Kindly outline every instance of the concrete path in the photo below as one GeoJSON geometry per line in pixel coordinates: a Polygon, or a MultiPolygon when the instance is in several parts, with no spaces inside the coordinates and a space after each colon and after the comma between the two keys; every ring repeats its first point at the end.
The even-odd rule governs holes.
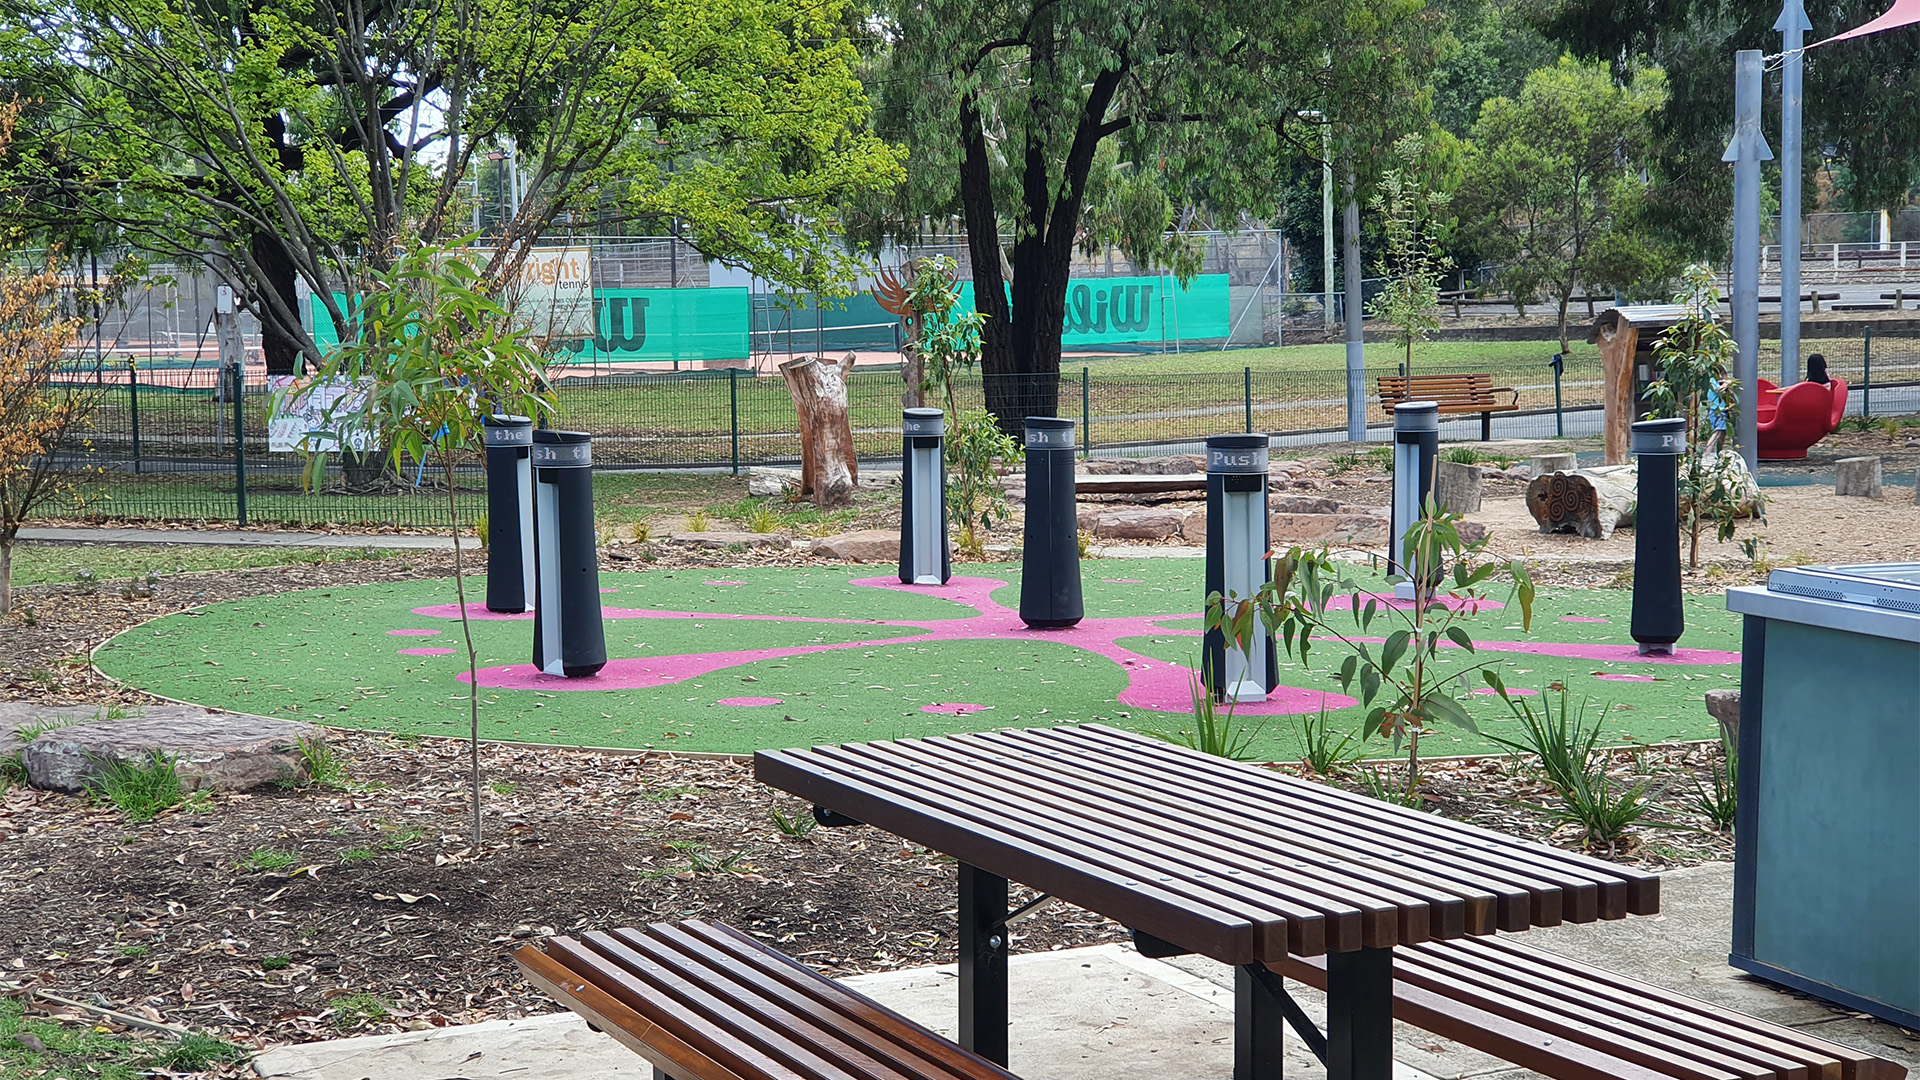
{"type": "Polygon", "coordinates": [[[321,548],[406,550],[453,550],[452,539],[444,535],[420,534],[340,534],[316,532],[215,529],[73,528],[21,528],[18,538],[24,541],[46,541],[112,544],[154,545],[176,544],[284,548],[310,547],[321,548]]]}
{"type": "MultiPolygon", "coordinates": [[[[1014,956],[1010,972],[1010,1069],[1025,1080],[1109,1080],[1116,1075],[1150,1075],[1167,1080],[1222,1080],[1232,1072],[1232,991],[1116,944],[1014,956]]],[[[272,1080],[560,1080],[564,1078],[647,1076],[645,1062],[609,1037],[591,1032],[572,1013],[430,1031],[298,1045],[269,1051],[254,1062],[257,1073],[272,1080]]],[[[845,983],[952,1039],[957,1031],[957,972],[949,965],[853,977],[845,983]]],[[[1311,1080],[1325,1072],[1297,1040],[1289,1040],[1285,1075],[1311,1080]]],[[[1411,1068],[1396,1068],[1395,1080],[1435,1080],[1411,1068]]]]}
{"type": "MultiPolygon", "coordinates": [[[[1231,1071],[1232,971],[1216,963],[1191,956],[1166,962],[1145,959],[1125,946],[1107,945],[1013,957],[1011,981],[1011,1069],[1026,1080],[1107,1080],[1114,1075],[1151,1075],[1176,1080],[1228,1077],[1231,1071]]],[[[1523,936],[1530,944],[1883,1056],[1920,1071],[1920,1035],[1748,979],[1725,964],[1731,913],[1731,864],[1718,863],[1663,874],[1663,915],[1537,930],[1523,936]]],[[[585,1076],[645,1077],[645,1063],[608,1037],[593,1033],[569,1013],[512,1021],[283,1047],[261,1055],[254,1065],[261,1076],[277,1080],[553,1080],[585,1076]]],[[[956,1029],[957,976],[952,965],[854,977],[847,983],[951,1038],[956,1029]]],[[[1405,1025],[1396,1025],[1396,1080],[1524,1080],[1535,1075],[1405,1025]]],[[[1319,1063],[1289,1033],[1285,1075],[1303,1080],[1325,1077],[1319,1063]]],[[[1315,1022],[1324,1023],[1324,998],[1295,984],[1294,994],[1315,1022]]]]}

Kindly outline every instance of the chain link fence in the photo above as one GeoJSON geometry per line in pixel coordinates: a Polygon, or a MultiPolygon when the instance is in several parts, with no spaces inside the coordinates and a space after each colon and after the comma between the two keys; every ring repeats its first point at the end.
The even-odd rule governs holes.
{"type": "MultiPolygon", "coordinates": [[[[266,436],[271,397],[257,384],[236,388],[233,377],[190,386],[156,384],[131,364],[119,370],[89,366],[72,379],[99,396],[79,459],[90,472],[72,499],[47,509],[47,516],[288,525],[381,524],[415,528],[445,525],[448,495],[438,466],[330,457],[318,473],[301,454],[268,452],[266,436]]],[[[954,386],[956,408],[982,408],[990,397],[1021,412],[1075,418],[1083,454],[1132,457],[1198,451],[1209,434],[1265,431],[1281,446],[1345,441],[1345,366],[1287,366],[1284,352],[1262,354],[1262,367],[1232,367],[1232,353],[1214,353],[1190,370],[1129,371],[1124,358],[1066,366],[1057,377],[965,378],[954,386]]],[[[704,372],[603,374],[558,378],[556,425],[591,432],[601,469],[690,468],[739,472],[756,465],[797,465],[801,447],[792,400],[782,378],[739,368],[704,372]]],[[[1553,346],[1543,342],[1539,361],[1417,363],[1420,374],[1488,372],[1515,393],[1517,409],[1493,414],[1493,437],[1538,439],[1598,433],[1603,380],[1597,356],[1575,355],[1558,375],[1546,361],[1553,346]]],[[[1872,334],[1807,340],[1805,348],[1825,354],[1831,374],[1850,384],[1849,413],[1899,416],[1920,412],[1920,337],[1872,334]]],[[[897,367],[860,368],[847,379],[855,446],[862,460],[885,461],[899,456],[902,382],[897,367]]],[[[1387,439],[1391,420],[1378,405],[1377,377],[1400,372],[1390,349],[1368,349],[1368,438],[1387,439]]],[[[455,500],[468,520],[482,509],[480,462],[464,459],[455,477],[455,500]]],[[[1445,418],[1444,439],[1478,439],[1480,417],[1445,418]]],[[[1763,345],[1761,370],[1778,369],[1777,341],[1763,345]]]]}

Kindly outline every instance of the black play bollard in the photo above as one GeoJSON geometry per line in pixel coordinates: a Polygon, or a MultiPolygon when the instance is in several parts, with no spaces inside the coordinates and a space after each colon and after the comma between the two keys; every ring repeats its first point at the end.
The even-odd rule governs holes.
{"type": "Polygon", "coordinates": [[[1678,460],[1687,447],[1685,418],[1638,421],[1631,428],[1631,451],[1639,458],[1637,508],[1635,512],[1636,545],[1630,631],[1641,655],[1671,655],[1684,629],[1678,523],[1677,476],[1678,460]]]}
{"type": "Polygon", "coordinates": [[[1019,613],[1022,622],[1034,629],[1057,629],[1075,626],[1085,615],[1080,575],[1074,473],[1075,434],[1072,420],[1048,417],[1027,417],[1025,429],[1026,491],[1023,569],[1019,613]]]}
{"type": "MultiPolygon", "coordinates": [[[[1406,565],[1405,546],[1408,531],[1422,518],[1426,498],[1434,491],[1438,438],[1438,407],[1436,402],[1403,402],[1394,408],[1393,492],[1391,504],[1389,570],[1410,579],[1395,586],[1395,596],[1401,599],[1413,599],[1413,567],[1406,565]]],[[[1438,580],[1443,568],[1429,567],[1429,580],[1438,580]]]]}
{"type": "MultiPolygon", "coordinates": [[[[1208,596],[1218,593],[1226,600],[1251,600],[1270,579],[1267,497],[1269,441],[1265,434],[1235,434],[1207,438],[1207,527],[1205,587],[1208,596]]],[[[1227,646],[1226,635],[1218,629],[1208,631],[1204,639],[1204,674],[1215,701],[1241,703],[1264,702],[1277,684],[1277,661],[1272,639],[1256,617],[1252,639],[1245,649],[1227,646]]]]}
{"type": "Polygon", "coordinates": [[[487,471],[488,547],[486,610],[498,613],[520,613],[528,610],[534,586],[533,488],[530,458],[533,424],[530,418],[510,415],[492,415],[483,419],[487,471]]]}
{"type": "Polygon", "coordinates": [[[902,510],[899,580],[906,584],[945,585],[951,574],[947,524],[944,457],[944,423],[942,410],[930,408],[906,408],[903,415],[902,510]]]}
{"type": "Polygon", "coordinates": [[[586,432],[535,430],[531,453],[535,494],[535,538],[538,587],[534,631],[534,664],[544,674],[577,678],[596,674],[607,661],[597,568],[597,547],[592,490],[591,436],[586,432]]]}

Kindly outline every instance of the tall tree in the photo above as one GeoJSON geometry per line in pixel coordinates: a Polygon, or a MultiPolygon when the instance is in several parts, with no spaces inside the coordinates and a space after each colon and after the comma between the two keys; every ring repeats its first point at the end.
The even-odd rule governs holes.
{"type": "Polygon", "coordinates": [[[203,263],[234,284],[263,325],[270,371],[288,371],[321,353],[301,324],[294,282],[302,279],[341,327],[349,323],[333,296],[388,268],[408,236],[431,243],[465,231],[462,184],[478,153],[513,145],[525,161],[526,196],[484,274],[495,293],[514,277],[529,245],[560,214],[612,200],[627,213],[679,218],[694,245],[778,280],[816,287],[841,281],[850,268],[819,222],[837,197],[900,176],[899,155],[866,131],[867,105],[844,24],[846,2],[789,0],[236,0],[210,5],[166,0],[0,0],[0,68],[35,105],[30,118],[31,202],[47,224],[81,217],[158,256],[203,263]]]}
{"type": "MultiPolygon", "coordinates": [[[[1366,184],[1378,149],[1424,114],[1426,96],[1415,86],[1445,44],[1438,16],[1414,0],[1255,0],[1235,4],[1182,0],[901,0],[892,10],[894,40],[877,78],[888,120],[882,131],[899,131],[914,155],[912,202],[924,212],[958,207],[967,228],[977,309],[984,315],[983,356],[989,407],[1010,431],[1027,415],[1055,413],[1069,260],[1083,233],[1090,181],[1104,144],[1114,145],[1116,161],[1165,193],[1165,207],[1203,205],[1219,220],[1273,212],[1279,169],[1289,156],[1321,154],[1320,123],[1334,123],[1337,149],[1366,184]]],[[[1142,229],[1137,213],[1152,194],[1123,187],[1114,193],[1135,237],[1159,234],[1170,222],[1142,229]]]]}
{"type": "Polygon", "coordinates": [[[1568,306],[1579,288],[1644,288],[1644,281],[1662,276],[1661,248],[1645,236],[1641,210],[1646,184],[1642,171],[1649,149],[1649,114],[1665,100],[1664,80],[1657,70],[1638,72],[1630,86],[1617,85],[1604,66],[1567,59],[1529,75],[1518,97],[1485,101],[1475,126],[1458,210],[1479,254],[1500,265],[1499,278],[1519,302],[1543,294],[1557,306],[1561,351],[1567,350],[1568,306]]]}
{"type": "MultiPolygon", "coordinates": [[[[1654,183],[1648,194],[1650,222],[1703,258],[1725,255],[1731,206],[1731,171],[1721,163],[1733,116],[1733,56],[1740,49],[1780,50],[1781,36],[1771,29],[1781,10],[1780,0],[1560,0],[1545,7],[1544,33],[1577,55],[1613,64],[1617,72],[1656,65],[1668,74],[1669,106],[1654,114],[1654,183]]],[[[1857,212],[1902,207],[1920,166],[1920,65],[1913,62],[1920,45],[1920,28],[1911,26],[1806,52],[1804,95],[1805,166],[1810,175],[1828,157],[1851,173],[1845,203],[1857,212]]],[[[1887,7],[1886,0],[1834,0],[1806,6],[1812,26],[1805,39],[1814,42],[1872,20],[1887,7]]],[[[1778,132],[1777,81],[1766,97],[1766,131],[1778,132]]]]}

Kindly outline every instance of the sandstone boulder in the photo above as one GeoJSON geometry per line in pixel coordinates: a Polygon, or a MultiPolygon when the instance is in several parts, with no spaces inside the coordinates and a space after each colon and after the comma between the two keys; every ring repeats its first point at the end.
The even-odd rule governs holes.
{"type": "Polygon", "coordinates": [[[1740,723],[1741,690],[1736,688],[1709,689],[1705,694],[1705,706],[1710,715],[1718,722],[1727,745],[1737,749],[1740,723]]]}
{"type": "Polygon", "coordinates": [[[862,529],[816,540],[810,550],[815,555],[858,563],[898,563],[902,536],[898,530],[862,529]]]}
{"type": "Polygon", "coordinates": [[[153,706],[136,717],[87,720],[39,734],[21,753],[29,781],[34,787],[63,791],[81,791],[111,762],[133,765],[147,763],[156,752],[173,758],[184,789],[239,791],[275,782],[302,780],[308,773],[300,741],[322,739],[322,730],[311,724],[206,710],[188,706],[153,706]]]}
{"type": "Polygon", "coordinates": [[[1149,540],[1166,538],[1180,534],[1187,515],[1180,510],[1137,507],[1096,507],[1081,511],[1079,515],[1082,530],[1094,536],[1109,539],[1149,540]]]}
{"type": "Polygon", "coordinates": [[[1387,516],[1364,513],[1270,513],[1270,540],[1275,544],[1330,544],[1354,546],[1377,546],[1388,542],[1389,522],[1387,516]]]}

